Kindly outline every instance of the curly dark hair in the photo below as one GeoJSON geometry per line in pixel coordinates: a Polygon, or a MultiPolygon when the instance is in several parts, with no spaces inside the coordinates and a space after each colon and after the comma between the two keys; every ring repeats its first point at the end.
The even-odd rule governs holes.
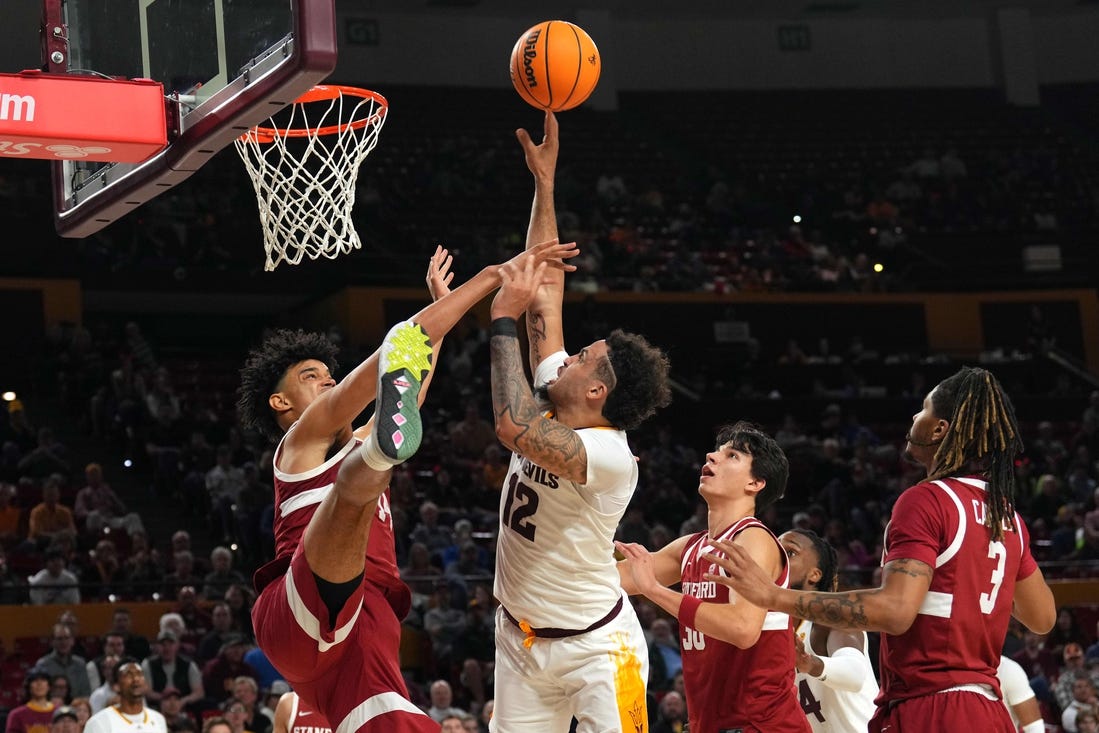
{"type": "Polygon", "coordinates": [[[271,440],[278,440],[283,433],[268,402],[270,396],[277,391],[278,384],[291,366],[309,359],[315,359],[326,364],[331,373],[335,374],[338,364],[335,357],[338,349],[325,335],[302,330],[279,329],[270,334],[259,347],[251,351],[241,371],[241,385],[238,390],[237,410],[241,423],[246,427],[255,429],[271,440]]]}
{"type": "Polygon", "coordinates": [[[753,478],[765,480],[765,487],[756,494],[755,511],[757,515],[784,495],[789,475],[789,462],[784,452],[775,440],[756,425],[746,421],[739,421],[734,424],[725,426],[719,429],[715,443],[717,449],[729,443],[734,449],[752,456],[751,473],[753,478]]]}
{"type": "Polygon", "coordinates": [[[671,400],[669,381],[670,363],[665,353],[652,345],[642,336],[616,329],[607,336],[608,358],[614,374],[615,383],[604,404],[602,414],[611,424],[622,430],[632,430],[662,407],[667,406],[671,400]]]}

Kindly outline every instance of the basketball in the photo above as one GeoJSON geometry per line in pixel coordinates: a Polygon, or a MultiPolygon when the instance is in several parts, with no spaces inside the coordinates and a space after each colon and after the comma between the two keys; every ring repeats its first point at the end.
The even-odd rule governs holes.
{"type": "Polygon", "coordinates": [[[521,97],[534,107],[558,112],[574,108],[586,100],[594,89],[600,76],[601,62],[597,47],[585,31],[572,23],[559,20],[551,20],[536,24],[520,36],[511,53],[510,72],[513,85],[521,97]]]}

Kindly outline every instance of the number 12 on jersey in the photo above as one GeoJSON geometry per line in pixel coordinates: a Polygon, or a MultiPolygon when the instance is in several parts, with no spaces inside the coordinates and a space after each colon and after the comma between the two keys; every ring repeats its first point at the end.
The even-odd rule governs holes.
{"type": "Polygon", "coordinates": [[[512,473],[507,490],[507,496],[501,519],[504,526],[516,532],[529,541],[534,542],[537,527],[531,519],[538,509],[539,495],[533,488],[520,481],[517,473],[512,473]]]}

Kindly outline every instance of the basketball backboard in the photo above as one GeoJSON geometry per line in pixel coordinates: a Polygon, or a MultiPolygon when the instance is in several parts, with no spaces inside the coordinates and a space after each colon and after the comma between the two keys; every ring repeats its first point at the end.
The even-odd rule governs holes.
{"type": "Polygon", "coordinates": [[[116,3],[99,0],[44,0],[44,59],[48,71],[152,79],[163,84],[168,108],[169,146],[148,160],[135,164],[106,164],[69,160],[53,163],[55,219],[59,234],[80,238],[93,233],[189,177],[222,148],[327,77],[336,66],[335,0],[125,0],[116,3]]]}

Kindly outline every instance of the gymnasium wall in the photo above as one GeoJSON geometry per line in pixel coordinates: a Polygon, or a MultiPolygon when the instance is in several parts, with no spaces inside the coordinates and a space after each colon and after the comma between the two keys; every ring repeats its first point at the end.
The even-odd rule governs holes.
{"type": "MultiPolygon", "coordinates": [[[[1021,7],[980,16],[935,19],[846,17],[757,20],[696,17],[628,18],[605,12],[580,10],[565,18],[589,27],[604,57],[602,90],[717,89],[986,87],[1001,86],[1011,90],[1011,78],[1025,85],[1075,82],[1099,79],[1099,12],[1089,9],[1036,16],[1021,7]],[[778,35],[792,26],[807,43],[807,49],[781,50],[778,35]]],[[[341,42],[336,78],[366,84],[422,84],[482,87],[509,86],[508,53],[521,32],[544,17],[526,10],[507,17],[483,17],[464,11],[436,15],[376,13],[343,8],[339,18],[341,42]],[[367,38],[377,45],[363,45],[367,38]]]]}

